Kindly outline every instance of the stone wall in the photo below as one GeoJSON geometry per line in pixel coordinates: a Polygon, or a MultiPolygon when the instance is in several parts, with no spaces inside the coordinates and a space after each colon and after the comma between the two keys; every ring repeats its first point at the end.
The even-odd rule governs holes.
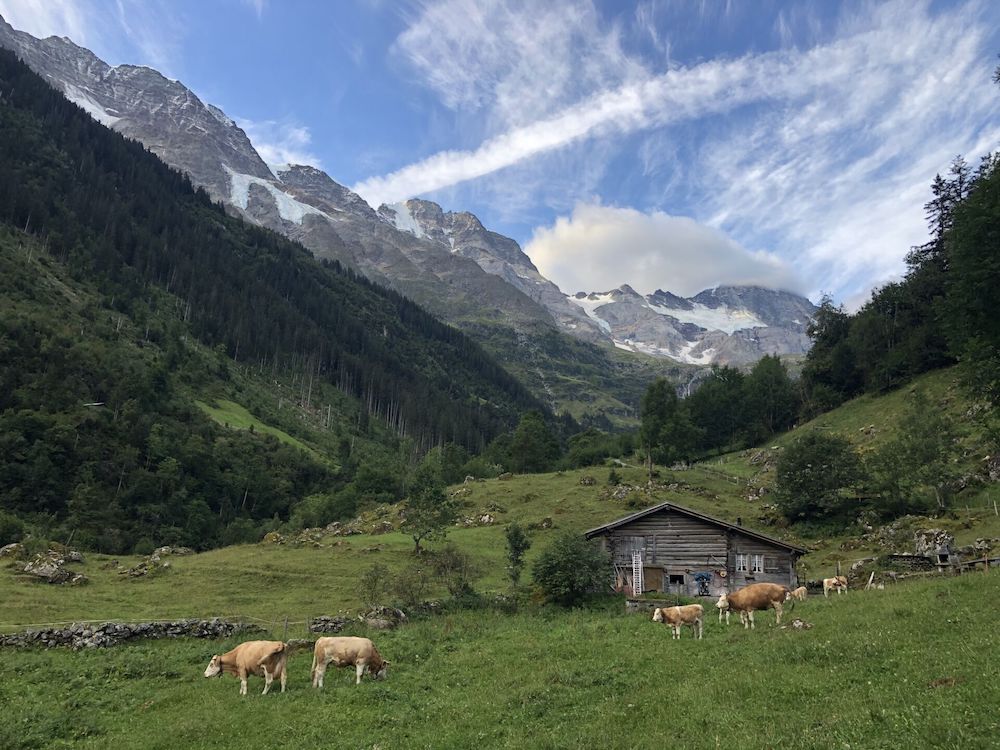
{"type": "Polygon", "coordinates": [[[30,630],[9,634],[0,634],[0,647],[39,647],[50,648],[60,646],[74,649],[111,647],[131,640],[186,637],[195,638],[224,638],[239,634],[263,631],[259,626],[213,618],[209,620],[190,619],[175,621],[128,623],[75,623],[65,627],[30,630]]]}

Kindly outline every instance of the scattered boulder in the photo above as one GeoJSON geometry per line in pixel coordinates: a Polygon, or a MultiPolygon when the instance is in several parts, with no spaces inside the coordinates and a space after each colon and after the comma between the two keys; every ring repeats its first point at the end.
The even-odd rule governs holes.
{"type": "Polygon", "coordinates": [[[371,628],[379,630],[385,630],[392,629],[406,622],[408,618],[403,611],[395,608],[383,606],[376,606],[365,612],[358,615],[358,619],[371,628]]]}
{"type": "Polygon", "coordinates": [[[509,472],[503,472],[497,477],[498,481],[507,481],[513,478],[513,474],[509,472]]]}
{"type": "Polygon", "coordinates": [[[285,539],[283,535],[275,531],[272,531],[265,534],[262,540],[262,544],[285,544],[285,539]]]}
{"type": "Polygon", "coordinates": [[[309,632],[320,633],[338,633],[342,631],[349,621],[348,618],[340,616],[318,616],[311,619],[308,626],[309,632]]]}
{"type": "Polygon", "coordinates": [[[24,573],[33,576],[51,584],[61,584],[69,582],[73,576],[72,572],[65,569],[61,558],[44,555],[39,555],[33,560],[28,562],[22,569],[24,573]]]}
{"type": "Polygon", "coordinates": [[[797,630],[807,630],[812,628],[814,626],[812,624],[802,620],[798,618],[796,618],[786,625],[782,625],[781,628],[785,629],[785,628],[797,630]]]}
{"type": "Polygon", "coordinates": [[[597,484],[597,480],[592,476],[588,475],[584,475],[579,479],[579,484],[583,486],[594,486],[597,484]]]}
{"type": "Polygon", "coordinates": [[[26,551],[23,544],[15,542],[15,543],[8,544],[0,548],[0,559],[6,558],[21,559],[25,557],[26,551]]]}
{"type": "Polygon", "coordinates": [[[914,534],[914,550],[917,555],[936,555],[939,549],[949,550],[954,544],[954,536],[943,529],[930,528],[932,529],[918,529],[914,534]]]}

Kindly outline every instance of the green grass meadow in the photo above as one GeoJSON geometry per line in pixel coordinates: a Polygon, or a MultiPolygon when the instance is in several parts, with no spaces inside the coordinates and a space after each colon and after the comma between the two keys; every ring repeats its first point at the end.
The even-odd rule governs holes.
{"type": "Polygon", "coordinates": [[[342,747],[347,748],[577,747],[640,748],[996,748],[1000,722],[1000,659],[996,652],[995,602],[1000,594],[1000,572],[900,584],[883,591],[854,591],[828,600],[813,596],[790,613],[814,625],[810,630],[778,629],[771,614],[760,615],[755,632],[708,618],[703,641],[696,641],[686,629],[680,641],[671,641],[669,630],[643,616],[625,616],[619,608],[568,611],[541,609],[510,615],[488,610],[458,612],[416,621],[393,632],[369,633],[392,664],[388,680],[353,685],[353,670],[330,671],[322,693],[309,687],[310,654],[298,653],[290,660],[288,693],[261,696],[262,679],[252,678],[250,695],[240,698],[235,678],[204,679],[201,674],[211,655],[237,643],[190,640],[146,642],[101,651],[4,651],[6,680],[0,681],[0,748],[342,747]]]}

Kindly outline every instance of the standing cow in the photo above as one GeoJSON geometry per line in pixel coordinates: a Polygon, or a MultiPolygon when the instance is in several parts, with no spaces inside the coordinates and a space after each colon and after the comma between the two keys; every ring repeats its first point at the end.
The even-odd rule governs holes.
{"type": "Polygon", "coordinates": [[[287,659],[286,644],[280,641],[248,641],[221,655],[213,655],[204,673],[205,678],[217,676],[228,673],[238,677],[241,683],[240,695],[247,695],[247,679],[249,675],[263,676],[266,682],[262,694],[266,694],[275,678],[280,679],[281,692],[285,692],[286,684],[286,665],[287,659]]]}
{"type": "Polygon", "coordinates": [[[839,595],[848,589],[848,581],[846,576],[838,575],[838,576],[823,579],[823,586],[824,596],[828,598],[830,590],[835,590],[839,595]]]}
{"type": "Polygon", "coordinates": [[[690,625],[697,638],[701,640],[703,631],[703,607],[699,604],[659,608],[655,608],[652,620],[672,626],[674,639],[679,639],[682,625],[690,625]]]}
{"type": "Polygon", "coordinates": [[[774,609],[776,613],[776,624],[780,624],[783,608],[783,603],[790,592],[787,587],[773,583],[755,583],[728,594],[723,594],[730,610],[738,612],[745,628],[755,628],[754,617],[754,612],[760,610],[774,609]]]}
{"type": "Polygon", "coordinates": [[[336,667],[356,666],[356,684],[360,684],[362,676],[367,670],[376,679],[385,679],[389,662],[384,660],[371,640],[367,638],[355,637],[322,637],[317,640],[314,649],[314,658],[312,668],[312,686],[321,690],[327,665],[332,663],[336,667]]]}

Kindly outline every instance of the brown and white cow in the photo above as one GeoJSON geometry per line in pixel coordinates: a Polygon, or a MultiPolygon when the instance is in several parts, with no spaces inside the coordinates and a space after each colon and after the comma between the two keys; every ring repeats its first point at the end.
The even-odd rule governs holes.
{"type": "Polygon", "coordinates": [[[848,589],[848,581],[846,576],[841,575],[830,578],[823,579],[823,586],[824,596],[828,598],[830,590],[835,590],[839,595],[848,589]]]}
{"type": "Polygon", "coordinates": [[[783,604],[788,594],[788,588],[779,584],[771,583],[755,583],[725,595],[727,599],[730,610],[738,612],[745,628],[755,628],[754,617],[754,612],[760,610],[774,609],[776,613],[776,624],[780,624],[783,608],[783,604]]]}
{"type": "Polygon", "coordinates": [[[362,676],[367,670],[376,679],[385,679],[389,662],[384,660],[371,640],[367,638],[357,637],[322,637],[317,640],[314,649],[314,658],[312,668],[312,686],[321,689],[327,665],[332,663],[336,667],[354,666],[356,670],[356,684],[360,684],[362,676]]]}
{"type": "Polygon", "coordinates": [[[789,593],[788,598],[798,601],[805,601],[808,595],[808,592],[806,586],[800,586],[794,590],[789,593]]]}
{"type": "Polygon", "coordinates": [[[262,694],[266,694],[275,678],[280,679],[282,693],[286,689],[286,665],[287,659],[286,644],[280,641],[248,641],[221,655],[213,655],[204,673],[206,678],[228,673],[239,677],[241,683],[240,695],[247,695],[247,679],[249,675],[263,676],[266,682],[262,694]]]}
{"type": "Polygon", "coordinates": [[[722,624],[723,614],[725,614],[725,620],[727,627],[729,623],[730,613],[730,609],[727,596],[724,591],[715,605],[718,611],[719,619],[719,623],[722,624]]]}
{"type": "Polygon", "coordinates": [[[701,640],[703,632],[703,607],[699,604],[661,608],[655,608],[652,621],[661,622],[672,627],[673,633],[673,639],[679,639],[682,625],[690,625],[697,638],[701,640]]]}

